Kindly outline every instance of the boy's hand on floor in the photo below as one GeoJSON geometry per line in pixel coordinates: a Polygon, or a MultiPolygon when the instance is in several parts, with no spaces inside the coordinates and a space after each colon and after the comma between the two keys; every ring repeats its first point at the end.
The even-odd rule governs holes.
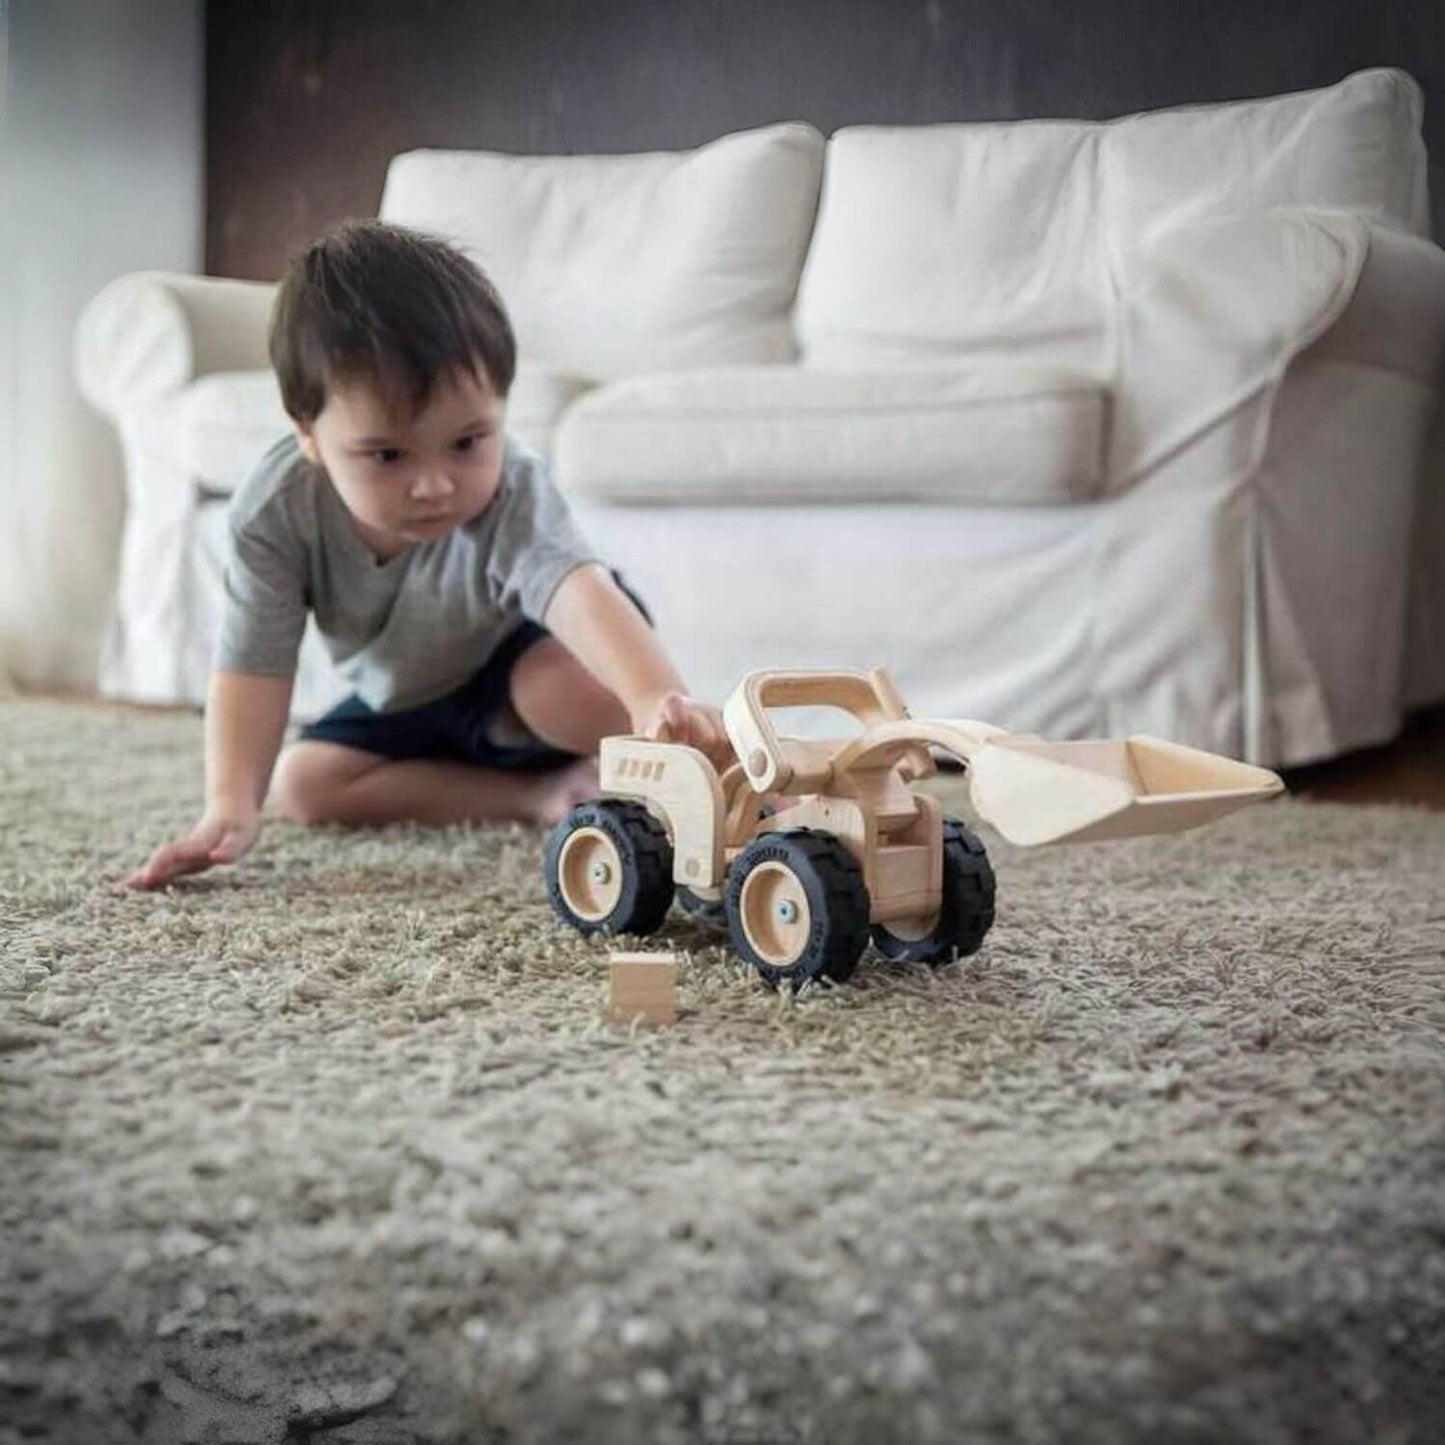
{"type": "Polygon", "coordinates": [[[686,744],[704,753],[720,772],[736,760],[719,709],[700,703],[680,693],[671,693],[662,697],[651,711],[641,730],[644,736],[660,741],[686,744]]]}
{"type": "Polygon", "coordinates": [[[125,880],[127,887],[146,889],[159,887],[178,877],[206,870],[214,865],[236,862],[250,850],[259,835],[261,823],[259,813],[240,815],[209,810],[188,835],[158,849],[144,867],[125,880]]]}

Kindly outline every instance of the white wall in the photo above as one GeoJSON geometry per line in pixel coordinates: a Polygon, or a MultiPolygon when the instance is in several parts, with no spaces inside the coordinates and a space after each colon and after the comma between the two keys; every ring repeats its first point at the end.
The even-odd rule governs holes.
{"type": "Polygon", "coordinates": [[[73,333],[81,307],[108,280],[135,269],[201,270],[203,242],[203,0],[0,0],[0,691],[7,676],[21,687],[59,690],[92,687],[114,570],[123,501],[113,435],[79,397],[72,375],[73,333]]]}

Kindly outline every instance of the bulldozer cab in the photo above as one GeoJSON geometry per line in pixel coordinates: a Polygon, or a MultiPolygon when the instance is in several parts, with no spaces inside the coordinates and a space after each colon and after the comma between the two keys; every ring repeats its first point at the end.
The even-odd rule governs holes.
{"type": "MultiPolygon", "coordinates": [[[[730,739],[750,785],[758,793],[804,794],[826,790],[836,775],[836,760],[886,724],[905,722],[910,715],[892,679],[884,668],[869,671],[761,671],[747,675],[724,705],[724,720],[730,739]],[[842,740],[780,738],[768,713],[771,708],[826,706],[841,709],[857,719],[864,729],[862,737],[842,740]]],[[[928,776],[936,770],[928,749],[905,738],[897,741],[890,757],[875,759],[873,767],[904,762],[910,779],[928,776]]]]}

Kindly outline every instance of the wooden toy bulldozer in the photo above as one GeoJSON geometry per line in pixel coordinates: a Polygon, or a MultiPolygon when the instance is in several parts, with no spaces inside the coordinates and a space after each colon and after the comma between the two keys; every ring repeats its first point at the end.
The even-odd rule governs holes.
{"type": "Polygon", "coordinates": [[[575,807],[549,837],[544,863],[550,899],[561,919],[585,934],[653,933],[675,899],[688,912],[725,920],[735,949],[770,984],[848,979],[870,940],[886,958],[939,963],[977,951],[994,918],[995,879],[982,842],[962,821],[944,817],[938,800],[908,785],[935,772],[934,747],[966,765],[974,809],[1009,841],[1022,845],[1114,838],[1193,828],[1282,790],[1274,772],[1150,737],[1054,744],[970,720],[912,720],[887,671],[859,672],[758,671],[746,676],[725,705],[723,718],[738,760],[720,775],[705,756],[691,747],[626,736],[605,739],[600,750],[604,798],[575,807]],[[779,738],[768,714],[773,707],[840,707],[862,728],[844,741],[779,738]]]}

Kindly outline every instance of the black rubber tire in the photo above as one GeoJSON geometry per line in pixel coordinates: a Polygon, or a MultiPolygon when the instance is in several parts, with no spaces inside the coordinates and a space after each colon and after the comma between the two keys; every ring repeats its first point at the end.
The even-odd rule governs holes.
{"type": "Polygon", "coordinates": [[[759,835],[740,852],[731,868],[724,899],[733,949],[770,985],[790,984],[795,991],[815,979],[841,984],[851,976],[868,942],[870,900],[862,872],[855,858],[835,836],[815,830],[797,829],[759,835]],[[794,963],[783,968],[767,962],[752,948],[741,918],[741,897],[746,881],[755,868],[766,862],[779,862],[789,869],[801,885],[811,913],[812,925],[806,949],[794,963]]]}
{"type": "Polygon", "coordinates": [[[714,900],[702,897],[684,885],[678,885],[675,892],[678,909],[687,917],[703,925],[725,931],[728,927],[725,899],[714,900]]]}
{"type": "Polygon", "coordinates": [[[559,918],[583,935],[652,934],[662,925],[673,899],[673,848],[665,828],[642,805],[625,800],[607,799],[576,805],[550,834],[544,850],[544,872],[549,898],[559,918]],[[563,895],[559,875],[559,861],[564,844],[573,833],[584,826],[603,832],[616,848],[622,864],[622,888],[617,904],[604,919],[586,919],[573,912],[563,895]]]}
{"type": "Polygon", "coordinates": [[[983,843],[962,821],[950,818],[943,821],[943,860],[942,905],[934,929],[924,938],[906,941],[889,932],[884,924],[873,926],[873,944],[886,959],[940,965],[977,952],[994,921],[996,880],[983,843]]]}

